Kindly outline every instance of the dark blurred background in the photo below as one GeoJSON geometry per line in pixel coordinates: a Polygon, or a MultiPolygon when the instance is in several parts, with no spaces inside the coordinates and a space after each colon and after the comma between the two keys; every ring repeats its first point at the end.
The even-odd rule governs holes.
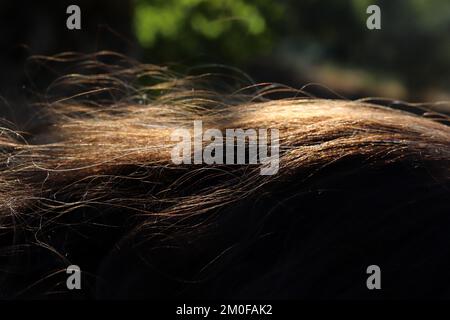
{"type": "Polygon", "coordinates": [[[149,63],[189,66],[211,63],[218,63],[240,68],[258,82],[280,82],[298,89],[308,83],[318,83],[348,98],[375,96],[412,101],[429,101],[450,100],[450,0],[444,0],[184,0],[105,0],[11,1],[1,0],[0,7],[0,96],[9,101],[18,101],[30,95],[30,82],[42,87],[48,85],[46,77],[38,77],[28,68],[27,59],[33,55],[51,55],[66,51],[90,53],[100,50],[114,50],[149,63]],[[66,25],[66,9],[71,3],[81,7],[82,30],[67,30],[66,25]],[[368,30],[366,26],[366,9],[372,3],[381,7],[382,30],[368,30]]]}

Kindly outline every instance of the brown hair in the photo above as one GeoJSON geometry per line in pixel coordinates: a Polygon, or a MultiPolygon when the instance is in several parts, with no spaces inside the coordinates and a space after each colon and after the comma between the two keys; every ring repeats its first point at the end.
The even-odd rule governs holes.
{"type": "MultiPolygon", "coordinates": [[[[409,291],[406,276],[429,269],[443,270],[449,260],[448,253],[435,248],[450,243],[448,193],[450,154],[450,127],[438,121],[411,113],[360,101],[301,98],[267,99],[272,87],[258,87],[230,92],[224,85],[206,91],[209,78],[204,76],[180,76],[162,67],[139,64],[119,56],[111,64],[102,60],[112,54],[101,53],[85,57],[69,54],[48,58],[44,61],[77,61],[77,72],[60,78],[49,88],[62,87],[66,97],[53,97],[36,105],[39,122],[26,133],[2,126],[0,141],[0,237],[5,268],[0,273],[8,289],[4,296],[43,295],[59,286],[67,265],[76,264],[84,270],[89,289],[82,295],[102,297],[167,296],[212,297],[352,297],[365,292],[364,267],[377,259],[392,277],[392,289],[384,294],[395,296],[421,295],[432,287],[424,277],[421,290],[409,291]],[[191,128],[193,120],[202,120],[205,128],[277,128],[280,132],[280,168],[275,176],[261,176],[258,165],[174,165],[169,154],[174,145],[169,136],[177,127],[191,128]],[[434,248],[431,252],[419,246],[413,253],[411,247],[417,242],[434,248]],[[412,264],[404,279],[398,275],[412,264]],[[420,266],[411,262],[414,256],[421,262],[420,266]],[[428,230],[439,230],[431,236],[428,230]]],[[[437,294],[447,293],[448,283],[437,294]]]]}

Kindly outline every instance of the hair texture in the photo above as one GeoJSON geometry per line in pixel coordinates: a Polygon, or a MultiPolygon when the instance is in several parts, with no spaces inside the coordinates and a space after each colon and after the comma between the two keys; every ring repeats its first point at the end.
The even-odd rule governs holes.
{"type": "Polygon", "coordinates": [[[75,63],[75,71],[66,68],[67,75],[58,78],[33,108],[27,129],[6,122],[0,129],[0,298],[187,298],[390,298],[450,296],[450,209],[449,200],[450,129],[443,121],[363,101],[331,100],[297,96],[300,92],[275,84],[248,85],[236,90],[230,82],[212,73],[183,77],[163,67],[144,65],[115,54],[102,52],[95,55],[81,56],[69,53],[49,58],[37,57],[42,66],[75,63]],[[277,175],[261,176],[259,165],[174,165],[171,160],[171,151],[175,144],[169,137],[176,128],[192,129],[194,120],[202,120],[204,129],[253,128],[278,128],[280,133],[280,166],[277,175]],[[73,264],[82,268],[83,290],[70,291],[65,287],[66,267],[73,264]],[[373,264],[379,265],[383,273],[383,290],[366,290],[366,267],[373,264]],[[268,97],[284,91],[294,92],[294,97],[273,100],[268,97]]]}

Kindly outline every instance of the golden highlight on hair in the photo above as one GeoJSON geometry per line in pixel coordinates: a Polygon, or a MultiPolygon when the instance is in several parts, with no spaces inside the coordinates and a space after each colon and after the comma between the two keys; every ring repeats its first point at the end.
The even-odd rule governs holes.
{"type": "MultiPolygon", "coordinates": [[[[218,215],[227,215],[227,209],[251,199],[263,198],[283,185],[308,186],[310,192],[315,187],[309,183],[330,167],[343,177],[349,172],[406,163],[426,167],[433,182],[447,186],[450,175],[450,128],[444,123],[419,115],[361,101],[333,100],[304,97],[269,100],[268,93],[287,90],[283,86],[260,85],[232,91],[225,83],[215,88],[213,73],[197,76],[181,76],[163,67],[140,64],[115,54],[104,52],[89,56],[65,54],[50,58],[36,57],[42,64],[59,63],[76,63],[76,71],[60,78],[51,85],[44,100],[35,104],[39,126],[18,130],[6,125],[0,129],[0,229],[3,234],[29,233],[35,239],[17,240],[14,236],[2,246],[20,251],[23,245],[45,247],[61,257],[61,266],[74,262],[61,251],[64,246],[53,248],[49,237],[53,230],[63,226],[70,230],[78,225],[106,223],[104,228],[124,228],[115,247],[128,238],[139,237],[141,243],[162,236],[168,239],[180,234],[181,239],[186,239],[213,224],[218,215]],[[278,128],[280,135],[279,172],[273,176],[260,176],[258,165],[176,165],[171,162],[170,153],[174,145],[169,136],[176,128],[192,128],[193,120],[201,120],[205,129],[216,128],[224,131],[228,128],[278,128]],[[129,217],[119,221],[128,225],[115,225],[114,219],[103,221],[100,217],[115,210],[129,217]],[[348,163],[352,167],[340,170],[339,165],[348,163]],[[62,91],[64,96],[55,95],[55,91],[62,91]],[[105,62],[111,58],[113,63],[105,62]]],[[[56,270],[49,268],[47,275],[56,270]]]]}

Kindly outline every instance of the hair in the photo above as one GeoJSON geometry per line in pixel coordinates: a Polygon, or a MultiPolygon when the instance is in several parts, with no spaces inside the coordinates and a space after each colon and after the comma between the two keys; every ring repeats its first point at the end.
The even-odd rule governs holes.
{"type": "Polygon", "coordinates": [[[359,298],[431,297],[450,296],[450,209],[449,200],[450,129],[444,121],[363,101],[336,100],[305,97],[269,99],[268,95],[289,89],[271,84],[247,86],[235,91],[227,81],[220,82],[214,75],[182,76],[163,67],[141,64],[110,52],[84,56],[65,54],[50,58],[36,57],[43,63],[76,62],[76,69],[55,81],[29,116],[31,125],[25,130],[6,122],[0,131],[0,298],[59,298],[64,297],[97,298],[359,298]],[[204,128],[279,128],[279,172],[272,176],[260,176],[260,165],[194,164],[175,165],[171,160],[172,142],[169,135],[177,128],[192,128],[193,120],[202,120],[204,128]],[[65,288],[66,267],[78,264],[83,274],[83,291],[70,291],[65,288]],[[369,291],[366,286],[366,267],[378,264],[383,272],[383,290],[369,291]]]}

